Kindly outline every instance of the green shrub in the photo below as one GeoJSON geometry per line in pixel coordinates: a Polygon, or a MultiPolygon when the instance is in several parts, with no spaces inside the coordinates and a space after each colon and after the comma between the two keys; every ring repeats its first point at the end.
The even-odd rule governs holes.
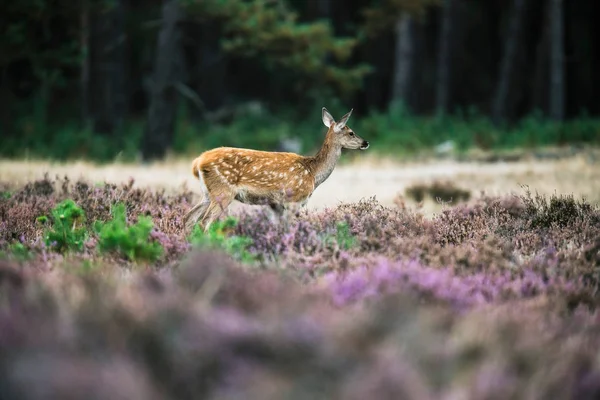
{"type": "MultiPolygon", "coordinates": [[[[59,252],[63,252],[71,250],[80,251],[82,250],[84,242],[88,235],[88,233],[84,225],[85,217],[84,211],[71,199],[66,199],[54,207],[51,212],[51,225],[44,230],[44,239],[47,246],[59,252]]],[[[44,225],[48,224],[48,216],[40,216],[36,220],[44,225]]]]}
{"type": "Polygon", "coordinates": [[[217,221],[211,224],[208,230],[205,233],[200,226],[196,225],[189,236],[188,241],[194,246],[211,248],[223,250],[239,261],[248,263],[256,260],[256,255],[249,252],[248,247],[254,243],[252,239],[245,236],[233,235],[228,234],[236,227],[239,221],[235,218],[230,216],[223,220],[217,221]]]}
{"type": "Polygon", "coordinates": [[[98,236],[98,247],[101,252],[108,253],[116,253],[132,261],[138,261],[142,260],[151,261],[155,261],[159,259],[163,253],[163,249],[161,245],[151,240],[150,235],[153,228],[153,223],[151,217],[139,216],[136,224],[128,225],[127,222],[125,205],[121,203],[113,205],[111,212],[113,219],[106,222],[96,221],[94,228],[98,236]]]}
{"type": "Polygon", "coordinates": [[[8,246],[4,252],[4,250],[0,251],[0,259],[10,259],[15,260],[19,262],[22,262],[30,260],[33,258],[33,255],[28,247],[23,244],[19,242],[16,242],[9,245],[8,246]]]}
{"type": "Polygon", "coordinates": [[[23,244],[19,242],[15,242],[9,246],[9,251],[10,253],[16,260],[21,261],[26,261],[32,259],[33,257],[28,247],[23,244]]]}
{"type": "MultiPolygon", "coordinates": [[[[452,143],[452,150],[458,153],[475,148],[494,151],[505,151],[522,148],[584,144],[600,144],[600,119],[583,115],[565,122],[551,121],[539,113],[532,113],[511,125],[495,126],[487,116],[470,110],[440,117],[415,115],[400,103],[391,105],[387,110],[353,115],[349,124],[358,134],[372,143],[371,152],[397,157],[432,152],[436,146],[448,141],[452,143]]],[[[199,122],[193,118],[186,104],[179,106],[171,150],[178,155],[189,156],[217,146],[249,147],[264,150],[275,150],[280,140],[292,137],[300,139],[303,154],[313,154],[324,139],[325,128],[321,123],[319,107],[308,107],[300,109],[282,107],[274,112],[259,104],[233,106],[226,117],[202,121],[202,135],[198,134],[199,122]]],[[[105,136],[97,134],[88,129],[82,129],[76,121],[62,124],[47,124],[33,116],[27,116],[19,125],[36,127],[32,133],[7,138],[0,148],[0,155],[11,157],[38,157],[64,160],[81,158],[103,161],[120,160],[129,161],[137,159],[143,137],[145,121],[138,119],[127,119],[118,134],[108,140],[105,136]]],[[[337,99],[332,97],[324,101],[319,97],[319,103],[327,104],[330,111],[338,118],[350,108],[337,99]]],[[[349,151],[342,161],[351,159],[357,155],[349,151]]],[[[26,131],[22,126],[18,131],[26,131]]]]}
{"type": "Polygon", "coordinates": [[[325,245],[333,248],[336,244],[338,249],[347,250],[355,246],[357,242],[355,238],[350,231],[348,223],[344,221],[345,222],[338,222],[336,225],[336,235],[327,235],[325,238],[325,245]]]}

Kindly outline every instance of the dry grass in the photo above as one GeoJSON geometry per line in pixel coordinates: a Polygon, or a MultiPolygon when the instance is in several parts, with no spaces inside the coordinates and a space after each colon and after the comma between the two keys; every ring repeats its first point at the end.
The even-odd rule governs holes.
{"type": "MultiPolygon", "coordinates": [[[[545,161],[529,160],[507,163],[439,161],[400,163],[389,159],[375,163],[368,161],[338,166],[329,179],[316,190],[308,204],[309,208],[319,208],[336,205],[341,202],[352,202],[367,197],[375,196],[382,204],[391,205],[398,194],[404,194],[406,188],[415,184],[427,184],[437,180],[452,181],[459,187],[471,190],[475,199],[483,192],[488,195],[523,194],[522,185],[528,185],[532,192],[537,191],[542,194],[572,194],[576,197],[583,196],[592,203],[600,203],[600,164],[582,156],[575,156],[566,159],[545,161]]],[[[183,184],[195,191],[195,181],[192,175],[189,160],[173,160],[149,164],[119,164],[95,165],[87,162],[57,163],[38,161],[16,161],[0,160],[0,181],[21,185],[33,179],[42,177],[46,173],[62,176],[66,175],[75,180],[81,177],[88,181],[99,182],[107,181],[117,183],[134,178],[137,187],[148,187],[170,191],[180,189],[183,184]]],[[[423,205],[423,211],[427,214],[441,210],[442,205],[428,199],[423,205]]]]}

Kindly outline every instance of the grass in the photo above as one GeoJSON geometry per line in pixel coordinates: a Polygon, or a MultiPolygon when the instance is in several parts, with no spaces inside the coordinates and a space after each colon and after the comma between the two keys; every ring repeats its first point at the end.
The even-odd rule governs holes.
{"type": "MultiPolygon", "coordinates": [[[[417,186],[433,189],[436,183],[451,183],[472,198],[479,196],[481,192],[498,196],[521,193],[523,184],[546,196],[556,193],[571,193],[578,198],[584,197],[590,202],[596,204],[600,203],[600,169],[593,153],[584,152],[568,157],[556,159],[537,159],[533,157],[525,157],[519,161],[499,163],[448,160],[402,161],[373,156],[369,150],[360,153],[355,161],[337,166],[330,178],[315,191],[308,204],[311,211],[336,206],[340,202],[355,201],[372,196],[386,206],[394,206],[401,195],[411,204],[415,204],[406,192],[409,188],[417,186]]],[[[191,190],[197,194],[197,184],[190,171],[191,159],[176,158],[144,165],[119,162],[98,165],[91,162],[74,162],[58,163],[38,160],[24,161],[0,160],[0,179],[10,186],[25,185],[28,181],[42,178],[45,172],[52,171],[52,176],[67,176],[74,181],[83,178],[93,183],[104,182],[125,183],[132,177],[138,187],[174,193],[183,190],[191,190]]],[[[441,195],[438,190],[424,198],[422,211],[429,215],[441,211],[443,205],[434,198],[441,195]]],[[[441,196],[454,201],[460,200],[455,194],[441,196]]],[[[12,187],[5,187],[4,192],[14,195],[12,187]]],[[[233,204],[234,208],[247,208],[239,204],[233,204]]],[[[341,157],[347,158],[348,152],[341,157]]]]}

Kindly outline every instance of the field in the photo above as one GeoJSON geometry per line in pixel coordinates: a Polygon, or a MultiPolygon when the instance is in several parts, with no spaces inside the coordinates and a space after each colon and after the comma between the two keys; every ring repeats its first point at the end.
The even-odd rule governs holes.
{"type": "MultiPolygon", "coordinates": [[[[393,206],[398,195],[404,195],[407,188],[417,185],[451,181],[454,185],[469,191],[477,198],[481,192],[493,196],[522,194],[524,185],[544,195],[559,193],[581,196],[594,203],[600,202],[600,151],[591,149],[572,156],[550,152],[543,158],[521,156],[516,162],[499,162],[434,160],[401,163],[388,159],[361,153],[352,163],[338,166],[332,175],[313,195],[308,205],[309,209],[316,210],[334,206],[342,202],[354,202],[374,196],[382,205],[393,206]]],[[[0,161],[0,181],[23,185],[29,181],[42,178],[45,173],[61,177],[67,176],[72,182],[81,178],[93,183],[104,182],[125,183],[134,178],[136,187],[163,190],[173,193],[182,190],[198,191],[190,169],[190,160],[177,159],[145,165],[111,163],[99,166],[85,162],[73,163],[62,163],[15,161],[0,161]]],[[[428,197],[423,204],[423,211],[429,215],[436,211],[440,211],[443,205],[428,197]]],[[[238,209],[244,208],[237,203],[232,206],[238,209]]]]}
{"type": "Polygon", "coordinates": [[[197,198],[188,161],[170,161],[143,166],[1,161],[0,171],[0,397],[20,399],[78,398],[175,399],[330,399],[502,399],[515,398],[590,399],[600,397],[600,208],[600,170],[597,158],[582,154],[558,159],[523,158],[514,162],[436,161],[401,163],[374,159],[339,166],[312,198],[307,209],[289,213],[280,221],[260,207],[237,207],[207,234],[182,232],[182,217],[197,198]]]}

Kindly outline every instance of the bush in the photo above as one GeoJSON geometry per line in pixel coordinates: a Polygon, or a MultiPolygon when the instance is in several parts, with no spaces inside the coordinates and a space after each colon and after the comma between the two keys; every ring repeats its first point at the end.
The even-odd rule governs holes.
{"type": "Polygon", "coordinates": [[[578,221],[581,221],[585,215],[592,213],[592,206],[584,201],[576,201],[572,195],[552,195],[549,199],[536,193],[534,197],[527,187],[525,195],[522,198],[529,221],[532,228],[549,228],[554,225],[562,228],[573,225],[578,221]]]}
{"type": "Polygon", "coordinates": [[[10,199],[0,199],[0,348],[1,392],[8,398],[68,398],[78,393],[99,398],[123,397],[153,399],[153,395],[172,398],[350,398],[520,398],[524,393],[536,398],[597,398],[600,391],[597,353],[600,324],[600,212],[597,207],[569,196],[530,196],[486,197],[448,208],[429,219],[399,203],[399,207],[385,207],[372,198],[315,212],[301,211],[274,223],[267,216],[269,209],[246,211],[214,224],[206,234],[197,229],[185,238],[181,218],[190,207],[189,192],[171,195],[126,185],[95,185],[44,180],[13,191],[10,199]],[[70,197],[98,229],[79,251],[65,257],[42,247],[43,231],[34,219],[53,210],[70,197]],[[122,269],[143,252],[133,249],[156,242],[165,250],[155,269],[134,270],[122,280],[122,269]],[[257,254],[267,254],[257,269],[234,260],[251,261],[257,254]],[[127,221],[127,215],[143,215],[135,225],[127,221]],[[129,257],[102,257],[105,250],[129,257]],[[201,249],[190,251],[190,241],[201,249]]]}
{"type": "Polygon", "coordinates": [[[95,225],[95,229],[98,235],[98,248],[103,252],[111,252],[116,253],[132,261],[146,260],[147,261],[155,261],[159,259],[163,252],[162,246],[158,243],[151,241],[150,237],[153,227],[153,223],[151,217],[139,216],[136,224],[128,225],[125,206],[122,202],[112,206],[112,220],[106,222],[96,221],[95,225]]]}
{"type": "MultiPolygon", "coordinates": [[[[70,250],[81,251],[88,233],[84,225],[85,219],[85,215],[82,209],[71,199],[67,199],[58,204],[51,212],[52,223],[44,232],[44,237],[46,245],[59,252],[64,252],[70,250]]],[[[45,225],[48,223],[48,217],[44,216],[40,216],[37,221],[45,225]]]]}
{"type": "Polygon", "coordinates": [[[235,218],[230,216],[222,220],[216,221],[210,225],[208,230],[205,233],[199,225],[195,225],[188,239],[194,247],[219,249],[224,251],[232,256],[236,259],[243,262],[251,262],[255,260],[257,256],[248,251],[248,247],[254,243],[252,239],[248,237],[240,235],[232,235],[231,233],[237,225],[239,221],[235,218]]]}
{"type": "Polygon", "coordinates": [[[0,250],[0,258],[6,259],[10,259],[14,260],[18,262],[23,262],[28,261],[33,259],[34,257],[29,248],[25,245],[19,242],[15,242],[8,246],[6,251],[0,250]]]}
{"type": "MultiPolygon", "coordinates": [[[[600,119],[583,116],[563,123],[552,121],[537,115],[529,116],[510,126],[502,127],[495,126],[487,117],[476,113],[456,114],[442,118],[414,115],[400,105],[393,104],[385,111],[374,111],[364,116],[354,115],[348,124],[360,135],[372,143],[371,152],[408,157],[418,154],[433,154],[441,143],[451,144],[451,152],[462,154],[473,148],[489,151],[502,151],[518,149],[533,149],[539,147],[590,144],[600,145],[600,119]]],[[[219,146],[249,147],[264,150],[276,150],[281,140],[288,138],[298,138],[302,143],[302,153],[308,154],[314,152],[322,142],[324,135],[324,128],[321,122],[318,107],[313,107],[307,112],[290,108],[272,112],[265,107],[252,105],[235,107],[230,116],[217,122],[202,120],[202,136],[198,135],[198,121],[190,116],[184,104],[178,112],[171,150],[178,155],[191,155],[207,149],[219,146]]],[[[132,119],[124,123],[122,131],[109,141],[87,129],[82,130],[74,123],[49,126],[37,121],[43,132],[27,137],[18,136],[6,141],[0,149],[0,156],[13,157],[33,157],[63,160],[84,158],[89,160],[108,161],[117,159],[130,161],[138,159],[144,130],[144,121],[132,119]]],[[[348,110],[337,100],[331,99],[329,108],[336,117],[348,110]]],[[[356,153],[350,153],[341,160],[351,159],[356,153]]]]}
{"type": "Polygon", "coordinates": [[[428,185],[426,184],[416,184],[407,188],[406,193],[407,197],[411,198],[417,202],[423,201],[427,196],[436,201],[440,201],[448,203],[457,203],[470,200],[471,195],[471,191],[456,186],[453,182],[447,181],[436,181],[428,185]]]}

